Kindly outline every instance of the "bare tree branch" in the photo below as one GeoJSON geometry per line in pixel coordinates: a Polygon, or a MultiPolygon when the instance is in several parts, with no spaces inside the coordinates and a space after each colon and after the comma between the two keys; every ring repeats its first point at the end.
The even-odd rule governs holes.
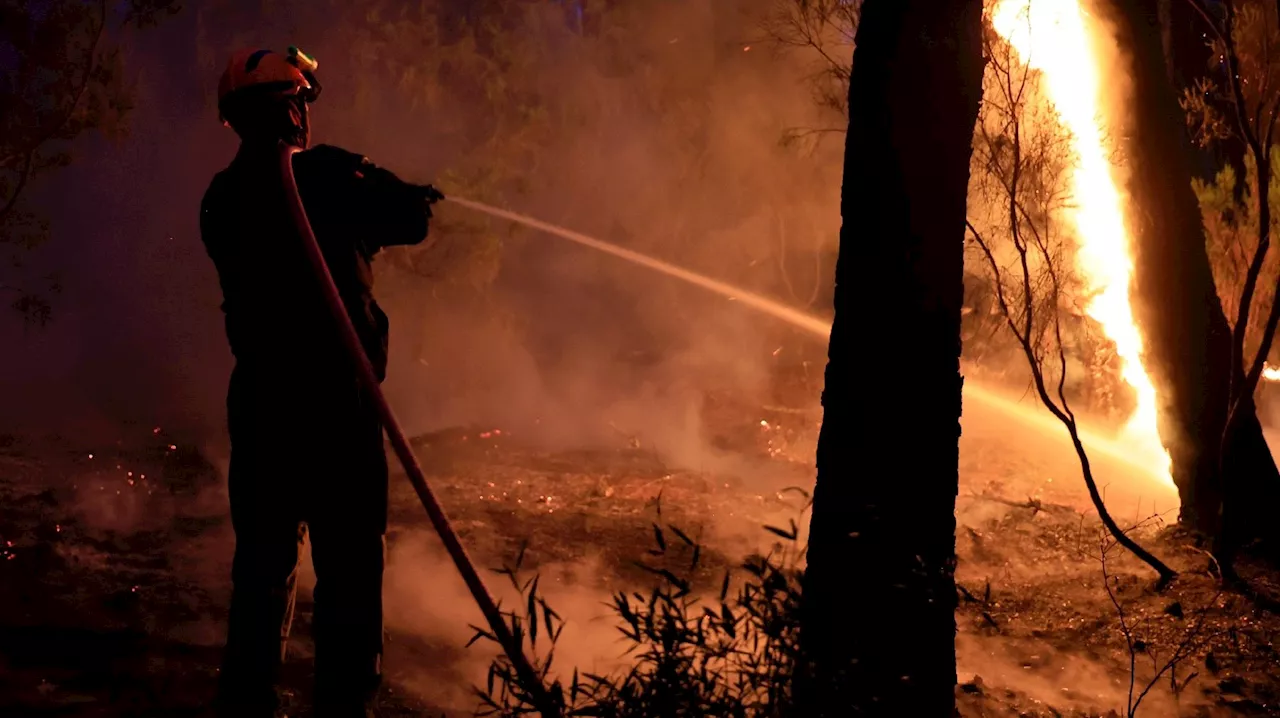
{"type": "Polygon", "coordinates": [[[5,219],[15,207],[32,174],[36,151],[34,147],[26,153],[15,185],[3,207],[0,207],[0,227],[2,227],[5,219]]]}
{"type": "Polygon", "coordinates": [[[1052,174],[1056,159],[1046,156],[1027,157],[1026,152],[1047,153],[1064,131],[1056,127],[1023,127],[1031,90],[1029,72],[1025,67],[1015,69],[1010,49],[994,38],[989,41],[988,52],[991,80],[997,91],[987,93],[974,150],[980,166],[974,171],[994,184],[995,197],[989,198],[1004,220],[997,230],[1012,249],[1012,266],[1002,266],[991,242],[971,221],[966,222],[970,238],[979,249],[994,286],[998,310],[1028,363],[1035,393],[1049,412],[1065,426],[1074,447],[1090,497],[1104,525],[1118,542],[1153,568],[1165,584],[1177,574],[1123,531],[1110,514],[1095,480],[1066,391],[1067,359],[1061,320],[1064,288],[1059,268],[1063,259],[1051,234],[1050,203],[1056,194],[1044,186],[1060,179],[1052,174]],[[1049,341],[1057,373],[1052,395],[1045,369],[1049,341]],[[1038,203],[1035,213],[1023,200],[1028,197],[1038,203]]]}
{"type": "Polygon", "coordinates": [[[42,146],[62,133],[80,105],[93,77],[99,48],[106,29],[108,17],[108,4],[106,0],[100,0],[98,23],[92,35],[93,39],[85,57],[84,69],[80,74],[79,82],[65,111],[26,148],[18,153],[23,157],[23,167],[19,174],[19,178],[0,212],[0,226],[16,205],[31,176],[37,154],[42,146]]]}
{"type": "Polygon", "coordinates": [[[768,40],[780,47],[812,53],[820,68],[809,77],[819,104],[838,113],[842,119],[847,118],[847,86],[852,70],[852,50],[860,16],[861,0],[782,0],[777,11],[763,27],[768,40]]]}
{"type": "MultiPolygon", "coordinates": [[[[1002,279],[996,279],[998,303],[1011,331],[1022,348],[1033,376],[1034,388],[1042,403],[1067,429],[1082,469],[1082,474],[1092,501],[1104,525],[1116,541],[1149,565],[1159,574],[1161,582],[1166,584],[1176,577],[1176,572],[1145,549],[1120,528],[1106,507],[1092,472],[1089,459],[1079,434],[1075,415],[1065,397],[1064,386],[1066,369],[1065,354],[1061,342],[1061,333],[1057,333],[1059,358],[1061,369],[1057,387],[1058,401],[1054,400],[1048,393],[1043,370],[1043,360],[1036,354],[1031,338],[1032,318],[1024,319],[1021,330],[1014,320],[1004,293],[1002,279]]],[[[967,226],[971,235],[987,260],[989,268],[997,277],[1001,277],[1001,270],[986,240],[967,221],[967,226]]],[[[1021,253],[1020,265],[1023,269],[1023,282],[1028,282],[1028,264],[1025,251],[1021,253]]],[[[1028,317],[1033,316],[1028,308],[1028,317]]]]}
{"type": "Polygon", "coordinates": [[[1111,545],[1104,536],[1100,542],[1100,560],[1104,589],[1117,614],[1121,633],[1125,641],[1129,659],[1129,681],[1125,714],[1127,718],[1136,718],[1139,709],[1145,699],[1166,674],[1171,675],[1171,691],[1176,695],[1189,684],[1198,674],[1193,672],[1180,683],[1176,678],[1176,668],[1191,656],[1194,651],[1207,640],[1205,633],[1205,623],[1209,613],[1216,605],[1222,594],[1221,589],[1196,612],[1196,621],[1184,631],[1180,640],[1165,660],[1161,661],[1155,652],[1155,648],[1140,640],[1135,633],[1135,625],[1130,619],[1112,585],[1113,575],[1108,571],[1107,558],[1111,545]],[[1137,674],[1137,657],[1138,653],[1145,653],[1151,658],[1152,672],[1151,678],[1139,689],[1137,674]]]}

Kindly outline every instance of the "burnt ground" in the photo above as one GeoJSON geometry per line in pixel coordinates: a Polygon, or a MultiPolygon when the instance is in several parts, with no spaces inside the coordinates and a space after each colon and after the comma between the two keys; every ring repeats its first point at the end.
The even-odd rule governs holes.
{"type": "MultiPolygon", "coordinates": [[[[961,597],[958,646],[962,705],[967,716],[1125,715],[1131,671],[1126,626],[1132,642],[1136,697],[1170,657],[1178,658],[1142,701],[1137,716],[1256,716],[1280,714],[1280,682],[1273,645],[1280,621],[1265,599],[1280,597],[1277,575],[1255,565],[1243,570],[1261,598],[1220,591],[1205,554],[1163,522],[1173,519],[1171,492],[1133,466],[1100,453],[1095,463],[1116,515],[1183,574],[1169,587],[1157,590],[1153,574],[1119,549],[1104,550],[1072,457],[1057,434],[998,403],[969,400],[966,407],[958,505],[961,597]],[[1114,603],[1104,587],[1104,558],[1114,603]]],[[[62,440],[7,439],[0,448],[0,716],[203,716],[215,679],[232,545],[219,469],[193,448],[170,443],[163,431],[127,429],[114,447],[84,447],[62,440]]],[[[715,585],[724,569],[770,541],[761,524],[783,524],[797,513],[797,499],[784,488],[810,485],[812,473],[803,458],[811,456],[818,413],[774,406],[763,411],[713,402],[707,409],[719,453],[696,471],[671,467],[639,437],[618,436],[617,446],[547,452],[492,426],[460,428],[417,438],[418,453],[474,558],[483,566],[499,566],[528,545],[525,567],[548,576],[548,597],[571,622],[560,664],[605,665],[620,652],[600,604],[614,588],[646,586],[653,579],[634,564],[651,544],[654,519],[679,526],[706,545],[700,578],[715,585]]],[[[484,647],[463,648],[478,616],[432,539],[408,483],[395,476],[387,589],[387,716],[466,715],[474,704],[466,687],[483,679],[484,647]]],[[[287,683],[293,714],[307,714],[310,602],[305,571],[287,683]]]]}

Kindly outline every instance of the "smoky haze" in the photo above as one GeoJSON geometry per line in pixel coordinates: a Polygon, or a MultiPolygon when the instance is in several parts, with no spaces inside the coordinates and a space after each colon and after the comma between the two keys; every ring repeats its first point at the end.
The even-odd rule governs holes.
{"type": "MultiPolygon", "coordinates": [[[[107,432],[121,423],[160,424],[192,441],[221,443],[225,382],[232,362],[223,337],[216,276],[199,240],[196,209],[209,180],[233,156],[236,137],[217,123],[211,91],[227,54],[239,47],[301,45],[320,59],[324,94],[312,111],[314,141],[355,149],[406,178],[516,209],[825,313],[838,221],[839,138],[796,146],[782,142],[789,129],[830,126],[805,80],[813,70],[798,53],[783,53],[762,37],[769,1],[737,6],[702,0],[648,3],[644,14],[611,11],[602,22],[580,21],[557,4],[512,3],[501,12],[466,11],[486,32],[466,31],[463,3],[441,3],[422,16],[356,27],[309,3],[217,3],[191,8],[132,42],[127,59],[138,97],[129,137],[115,144],[93,139],[77,147],[77,162],[38,188],[37,203],[52,217],[53,241],[34,255],[27,271],[61,273],[53,323],[43,330],[24,330],[17,318],[4,317],[3,422],[63,432],[107,432]]],[[[476,422],[513,426],[552,444],[590,443],[640,433],[681,459],[699,460],[701,402],[709,390],[767,402],[769,361],[821,359],[823,347],[726,300],[556,239],[486,221],[448,204],[438,207],[433,246],[414,255],[380,257],[378,295],[393,322],[389,396],[412,432],[476,422]]],[[[390,4],[370,3],[336,11],[355,18],[389,12],[390,4]]]]}
{"type": "MultiPolygon", "coordinates": [[[[86,443],[129,440],[159,424],[181,444],[195,444],[224,473],[227,465],[224,398],[232,361],[224,336],[217,278],[198,234],[198,206],[209,181],[236,152],[236,136],[217,122],[212,92],[228,55],[238,48],[301,46],[319,59],[324,94],[312,109],[313,140],[360,152],[412,182],[436,182],[447,192],[511,208],[821,313],[829,306],[837,231],[841,137],[799,147],[782,143],[791,127],[830,127],[805,84],[814,67],[763,42],[761,24],[774,3],[646,2],[644,14],[611,16],[611,26],[579,28],[555,3],[511,3],[491,17],[505,47],[478,47],[447,7],[431,18],[376,22],[368,15],[395,10],[401,3],[286,2],[194,5],[130,44],[127,61],[138,99],[129,137],[115,144],[94,139],[78,146],[77,162],[41,186],[37,201],[52,221],[53,240],[33,255],[29,273],[60,272],[63,288],[48,328],[26,331],[14,316],[0,315],[0,430],[54,431],[86,443]]],[[[564,241],[494,222],[447,203],[438,206],[431,246],[379,257],[375,292],[392,321],[388,397],[411,434],[478,423],[547,449],[635,445],[658,452],[672,468],[723,469],[751,479],[769,468],[717,449],[704,415],[709,394],[753,405],[768,404],[778,363],[809,368],[811,380],[820,378],[824,344],[726,299],[564,241]]],[[[479,620],[431,536],[414,534],[393,540],[386,597],[389,627],[456,651],[468,638],[460,627],[479,620]]],[[[618,655],[611,622],[596,621],[609,592],[594,585],[589,563],[574,562],[576,581],[552,597],[575,617],[565,654],[581,666],[618,655]]],[[[219,536],[190,562],[201,585],[223,587],[228,536],[219,536]]],[[[91,495],[80,507],[106,526],[139,525],[144,512],[91,495]]],[[[485,656],[478,651],[451,658],[465,685],[482,679],[485,656]]],[[[226,499],[217,486],[199,495],[201,514],[223,515],[226,499]]],[[[200,625],[206,641],[217,644],[220,627],[200,625]]]]}
{"type": "MultiPolygon", "coordinates": [[[[318,58],[325,92],[313,109],[314,140],[360,152],[412,182],[437,182],[448,193],[504,207],[663,259],[820,315],[829,314],[839,216],[843,136],[821,132],[787,144],[790,130],[839,128],[844,118],[816,100],[810,80],[824,67],[810,52],[783,51],[765,37],[771,13],[795,0],[637,0],[615,3],[605,18],[576,17],[569,2],[442,0],[417,11],[398,1],[207,0],[131,40],[125,60],[138,101],[128,137],[114,144],[93,137],[75,147],[76,162],[36,187],[35,201],[52,221],[53,240],[30,257],[29,274],[61,273],[51,325],[27,331],[16,316],[0,312],[0,431],[51,431],[87,444],[129,439],[159,424],[179,443],[198,446],[220,471],[226,472],[224,396],[232,362],[223,331],[218,280],[198,234],[198,206],[209,181],[234,156],[237,138],[217,122],[213,92],[227,56],[237,48],[299,45],[318,58]]],[[[733,422],[756,422],[763,405],[796,424],[810,417],[820,393],[825,343],[722,297],[574,244],[496,222],[446,202],[438,206],[429,247],[385,252],[377,261],[377,297],[392,319],[388,398],[412,435],[467,424],[498,429],[540,449],[637,446],[658,452],[665,466],[631,482],[660,496],[667,467],[744,478],[746,500],[781,484],[811,481],[812,435],[790,447],[792,467],[729,453],[717,439],[716,405],[736,402],[733,422]]],[[[388,628],[447,648],[448,680],[430,673],[423,693],[484,680],[487,654],[461,651],[478,616],[433,536],[394,518],[385,599],[388,628]]],[[[1004,486],[1018,499],[1043,485],[1075,487],[1079,464],[1056,423],[1013,420],[993,402],[966,402],[961,474],[978,489],[1004,486]]],[[[647,535],[608,541],[618,516],[605,513],[570,563],[543,566],[553,605],[571,620],[561,665],[588,669],[618,658],[614,623],[601,618],[611,588],[597,583],[641,554],[647,535]]],[[[163,511],[131,494],[76,496],[87,526],[167,528],[170,514],[223,517],[226,497],[217,486],[163,511]]],[[[729,553],[773,542],[759,522],[697,496],[687,513],[702,511],[709,546],[729,553]]],[[[187,580],[225,592],[231,537],[225,532],[206,535],[181,558],[187,580]]],[[[482,496],[469,515],[469,548],[481,557],[515,548],[501,543],[512,515],[487,508],[482,496]]],[[[1021,674],[1026,666],[965,633],[961,670],[1021,674]]],[[[551,476],[546,493],[568,493],[593,466],[549,461],[516,477],[551,476]]],[[[960,521],[970,531],[989,531],[1009,507],[965,496],[960,521]]],[[[532,520],[515,528],[537,550],[569,542],[532,520]]],[[[1054,675],[1055,684],[1101,682],[1076,652],[1063,653],[1079,669],[1054,675]]],[[[607,485],[599,476],[601,496],[638,507],[649,498],[607,485]]],[[[1099,451],[1098,475],[1120,477],[1131,470],[1099,451]]],[[[220,642],[222,626],[208,617],[195,627],[209,646],[220,642]]],[[[977,587],[989,568],[963,557],[964,580],[977,587]]],[[[1025,564],[1011,549],[992,564],[1025,564]]],[[[1025,374],[1025,360],[1013,352],[1006,363],[1025,374]]],[[[785,526],[790,508],[769,522],[785,526]]]]}

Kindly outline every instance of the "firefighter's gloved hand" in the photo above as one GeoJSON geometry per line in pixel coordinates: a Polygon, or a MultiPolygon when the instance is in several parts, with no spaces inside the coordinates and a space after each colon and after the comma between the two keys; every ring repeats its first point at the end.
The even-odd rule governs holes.
{"type": "Polygon", "coordinates": [[[431,185],[424,185],[420,187],[424,200],[430,205],[445,199],[444,194],[431,185]]]}

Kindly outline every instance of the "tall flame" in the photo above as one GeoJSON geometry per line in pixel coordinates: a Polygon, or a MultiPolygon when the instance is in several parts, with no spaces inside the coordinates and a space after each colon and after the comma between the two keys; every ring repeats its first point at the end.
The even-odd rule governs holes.
{"type": "Polygon", "coordinates": [[[1262,378],[1267,381],[1274,382],[1280,381],[1280,367],[1273,366],[1269,364],[1265,364],[1262,374],[1262,378]]]}
{"type": "Polygon", "coordinates": [[[1091,298],[1085,312],[1101,325],[1106,336],[1114,343],[1122,366],[1122,379],[1136,391],[1137,405],[1124,430],[1124,440],[1159,476],[1169,482],[1170,460],[1157,434],[1156,391],[1142,364],[1143,338],[1134,320],[1129,291],[1133,267],[1123,209],[1123,198],[1113,174],[1109,148],[1103,137],[1101,70],[1093,43],[1093,32],[1077,0],[1000,0],[991,15],[993,26],[1031,68],[1040,72],[1050,100],[1063,126],[1069,131],[1076,160],[1072,175],[1073,218],[1078,238],[1077,268],[1091,298]]]}

